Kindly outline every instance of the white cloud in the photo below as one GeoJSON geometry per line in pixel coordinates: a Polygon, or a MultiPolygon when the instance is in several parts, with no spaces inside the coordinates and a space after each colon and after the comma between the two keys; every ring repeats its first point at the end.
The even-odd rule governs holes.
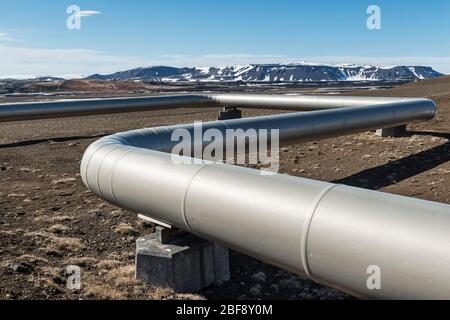
{"type": "Polygon", "coordinates": [[[11,41],[16,39],[12,38],[10,34],[2,32],[0,32],[0,41],[11,41]]]}
{"type": "Polygon", "coordinates": [[[110,55],[106,53],[98,51],[85,49],[59,49],[29,48],[10,46],[0,44],[0,77],[4,77],[8,75],[36,76],[47,75],[83,75],[95,73],[109,73],[114,71],[148,65],[149,61],[133,57],[119,56],[110,55]]]}
{"type": "Polygon", "coordinates": [[[89,16],[101,14],[101,12],[92,10],[82,10],[78,12],[77,16],[82,17],[89,17],[89,16]]]}
{"type": "Polygon", "coordinates": [[[105,74],[128,69],[156,65],[185,66],[207,66],[258,63],[293,63],[305,60],[316,63],[326,63],[330,64],[345,63],[389,65],[422,65],[431,66],[442,73],[450,73],[450,57],[361,57],[357,56],[315,57],[294,58],[284,55],[242,54],[210,54],[194,56],[190,55],[167,55],[150,58],[114,55],[99,51],[86,49],[61,49],[29,48],[0,44],[0,77],[15,75],[21,75],[21,77],[50,75],[72,77],[97,73],[105,74]]]}
{"type": "Polygon", "coordinates": [[[284,55],[268,55],[248,54],[238,53],[236,54],[210,54],[194,56],[192,55],[165,55],[159,58],[160,60],[167,61],[172,65],[181,66],[206,66],[229,65],[234,65],[256,63],[265,63],[286,62],[289,58],[284,55]]]}

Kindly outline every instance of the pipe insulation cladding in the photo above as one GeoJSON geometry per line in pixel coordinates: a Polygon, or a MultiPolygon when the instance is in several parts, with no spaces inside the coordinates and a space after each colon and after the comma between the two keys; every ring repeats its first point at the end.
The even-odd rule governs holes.
{"type": "MultiPolygon", "coordinates": [[[[195,125],[187,124],[137,130],[114,134],[97,140],[86,151],[81,162],[81,176],[86,186],[108,202],[170,224],[204,238],[221,243],[240,252],[361,298],[404,299],[450,299],[450,205],[284,175],[262,175],[258,170],[205,161],[189,164],[174,163],[173,158],[183,157],[170,154],[176,141],[171,141],[171,133],[182,127],[192,133],[195,125]],[[379,266],[383,284],[379,290],[371,290],[367,284],[370,266],[379,266]]],[[[434,117],[437,108],[432,101],[424,99],[388,99],[384,102],[354,107],[204,123],[203,129],[214,128],[219,130],[256,128],[280,129],[280,145],[290,145],[300,142],[408,123],[417,120],[428,120],[434,117]]],[[[317,101],[311,106],[327,109],[347,106],[350,98],[304,97],[317,101]]],[[[239,95],[234,101],[238,105],[265,106],[285,108],[285,100],[257,100],[239,95]]],[[[296,97],[299,105],[303,105],[302,97],[296,97]]]]}
{"type": "Polygon", "coordinates": [[[390,103],[405,101],[417,101],[421,99],[403,98],[357,97],[334,97],[312,96],[285,96],[263,95],[221,94],[192,94],[188,95],[155,96],[141,97],[115,98],[80,99],[33,102],[7,103],[0,104],[0,122],[18,121],[40,119],[84,116],[104,114],[136,112],[191,107],[216,107],[225,106],[229,107],[278,109],[304,111],[337,108],[351,106],[359,106],[390,103]]]}

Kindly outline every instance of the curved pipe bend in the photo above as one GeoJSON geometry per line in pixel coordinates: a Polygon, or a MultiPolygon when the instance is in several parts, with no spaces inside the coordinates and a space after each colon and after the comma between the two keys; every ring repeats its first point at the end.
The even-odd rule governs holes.
{"type": "MultiPolygon", "coordinates": [[[[263,175],[257,170],[202,161],[195,164],[175,164],[170,153],[175,142],[171,141],[171,133],[179,127],[193,132],[195,126],[188,124],[130,131],[105,137],[92,144],[84,154],[81,165],[81,176],[86,186],[104,199],[121,207],[150,216],[202,237],[222,243],[238,251],[359,297],[393,299],[450,299],[450,205],[284,175],[263,175]],[[370,271],[381,270],[381,290],[370,288],[370,271]]],[[[422,99],[392,100],[356,107],[224,121],[215,121],[204,124],[204,128],[213,128],[223,131],[235,128],[279,129],[281,146],[330,136],[334,136],[433,118],[437,107],[431,100],[422,99]]],[[[268,102],[238,97],[224,96],[238,105],[272,105],[268,102]]],[[[346,105],[347,101],[330,100],[328,96],[322,101],[318,97],[314,106],[346,105]]],[[[219,101],[228,105],[231,101],[219,101]]]]}

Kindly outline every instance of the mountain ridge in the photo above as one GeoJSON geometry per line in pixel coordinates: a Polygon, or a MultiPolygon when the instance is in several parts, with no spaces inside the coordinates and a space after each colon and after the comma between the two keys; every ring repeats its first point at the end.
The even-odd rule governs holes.
{"type": "Polygon", "coordinates": [[[345,64],[341,65],[329,65],[297,63],[298,64],[257,64],[201,67],[186,67],[154,66],[127,70],[105,75],[95,74],[84,79],[107,80],[127,80],[161,82],[234,82],[240,81],[245,82],[300,82],[323,81],[344,81],[387,80],[420,80],[436,78],[444,75],[427,66],[399,66],[385,67],[387,66],[345,64]]]}

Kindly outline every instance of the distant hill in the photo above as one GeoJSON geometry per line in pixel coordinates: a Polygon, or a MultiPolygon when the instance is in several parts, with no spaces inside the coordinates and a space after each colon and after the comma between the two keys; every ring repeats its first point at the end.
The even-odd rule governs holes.
{"type": "Polygon", "coordinates": [[[361,91],[352,93],[350,95],[360,95],[381,96],[404,97],[426,97],[432,99],[438,103],[438,107],[444,107],[442,106],[450,107],[450,76],[443,76],[443,77],[407,83],[387,90],[371,90],[364,92],[361,91]]]}
{"type": "Polygon", "coordinates": [[[317,65],[301,63],[297,64],[252,64],[241,66],[233,66],[190,68],[180,68],[164,66],[156,66],[145,68],[140,68],[118,72],[107,75],[94,74],[85,79],[104,80],[136,80],[156,82],[204,82],[225,81],[234,82],[238,81],[249,82],[299,82],[322,81],[353,81],[376,80],[419,80],[436,78],[444,75],[429,67],[423,66],[396,66],[392,67],[351,65],[317,65]]]}

